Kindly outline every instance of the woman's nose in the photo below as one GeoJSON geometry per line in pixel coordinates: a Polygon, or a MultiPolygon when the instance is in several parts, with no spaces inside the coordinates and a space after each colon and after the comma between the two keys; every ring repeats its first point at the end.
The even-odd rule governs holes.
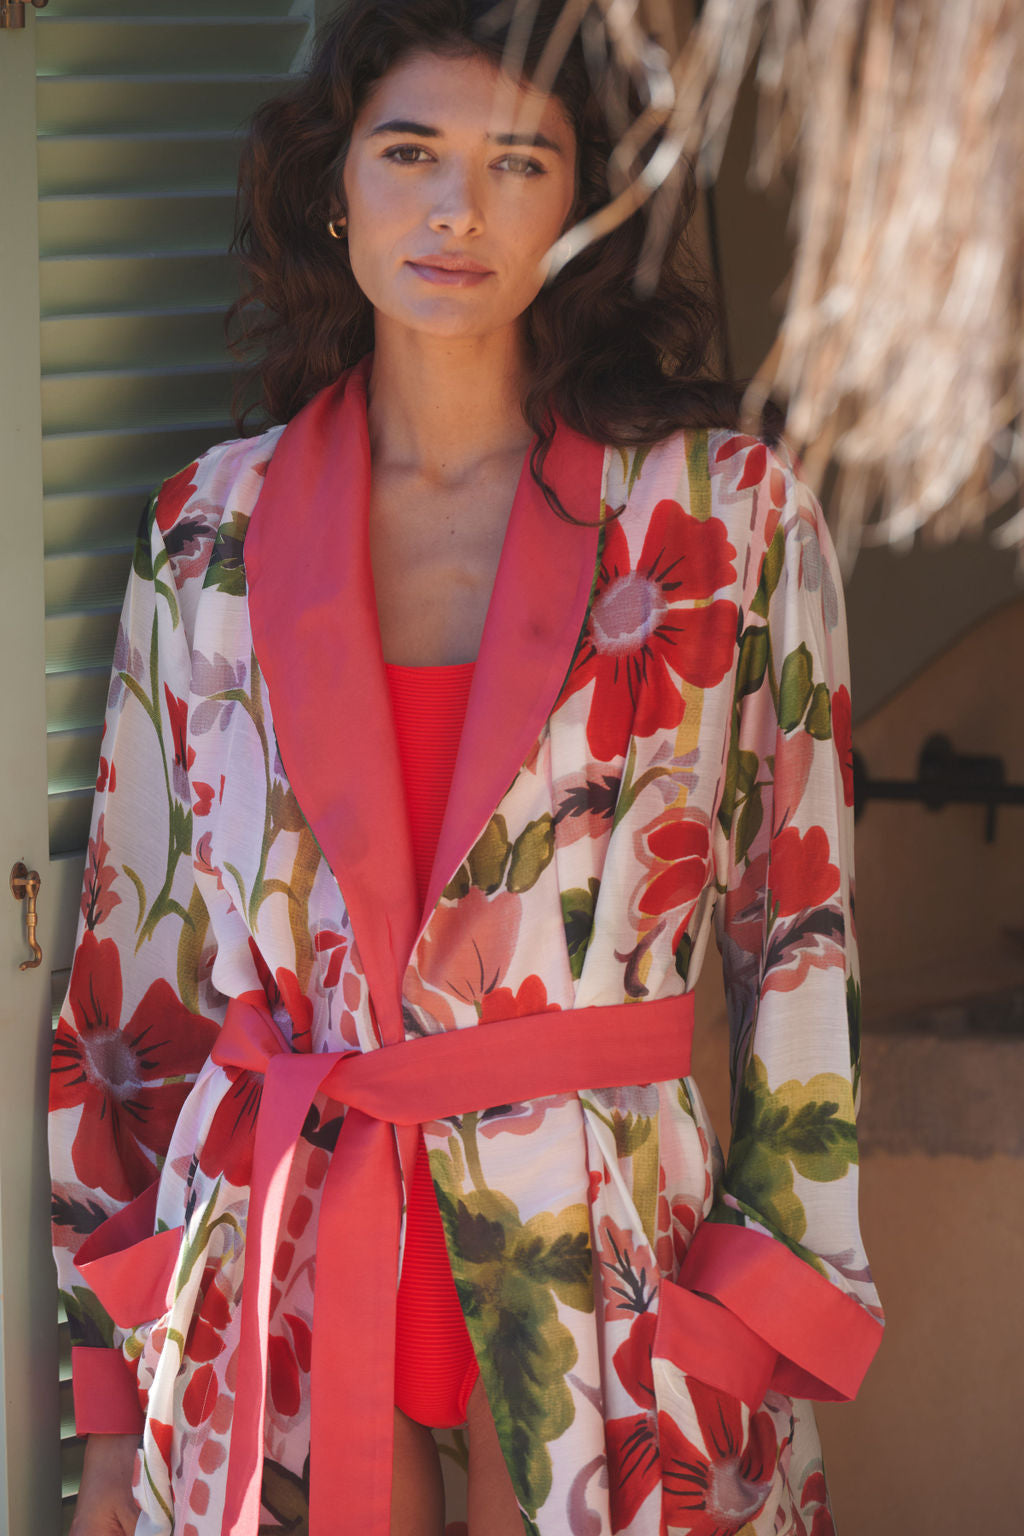
{"type": "Polygon", "coordinates": [[[439,189],[429,220],[432,229],[447,229],[459,235],[478,232],[482,226],[483,218],[480,200],[474,177],[467,172],[453,172],[446,180],[443,188],[439,189]]]}

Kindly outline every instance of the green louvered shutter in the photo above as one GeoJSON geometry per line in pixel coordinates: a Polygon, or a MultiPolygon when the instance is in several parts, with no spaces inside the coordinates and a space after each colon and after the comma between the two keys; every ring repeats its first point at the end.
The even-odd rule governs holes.
{"type": "MultiPolygon", "coordinates": [[[[138,518],[154,485],[212,444],[234,434],[230,419],[232,366],[224,347],[223,316],[236,282],[226,250],[232,227],[239,132],[249,113],[300,67],[311,37],[314,0],[54,0],[36,15],[46,622],[46,672],[50,895],[58,919],[52,954],[54,1006],[59,1008],[68,980],[110,664],[138,518]]],[[[74,1440],[69,1358],[62,1359],[63,1492],[66,1529],[80,1469],[80,1445],[74,1440]]]]}

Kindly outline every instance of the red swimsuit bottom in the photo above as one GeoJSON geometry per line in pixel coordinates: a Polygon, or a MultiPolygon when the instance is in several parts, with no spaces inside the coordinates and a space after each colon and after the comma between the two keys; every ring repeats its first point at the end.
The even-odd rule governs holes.
{"type": "MultiPolygon", "coordinates": [[[[397,1294],[395,1404],[412,1420],[434,1427],[464,1424],[469,1397],[479,1372],[455,1288],[422,1133],[417,1161],[408,1197],[403,1265],[397,1294]]],[[[471,664],[436,667],[386,666],[408,809],[420,902],[424,899],[450,788],[473,672],[471,664]]]]}

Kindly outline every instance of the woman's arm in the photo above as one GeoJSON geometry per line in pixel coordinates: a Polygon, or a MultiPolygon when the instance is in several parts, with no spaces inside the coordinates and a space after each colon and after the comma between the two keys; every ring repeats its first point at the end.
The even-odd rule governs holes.
{"type": "Polygon", "coordinates": [[[137,1439],[142,1423],[134,1372],[120,1346],[126,1336],[102,1307],[76,1261],[109,1243],[115,1229],[120,1247],[147,1238],[154,1232],[153,1190],[179,1111],[216,1037],[217,1022],[207,1016],[199,981],[202,952],[208,947],[206,910],[197,888],[192,857],[192,807],[186,722],[191,677],[190,612],[203,580],[201,560],[175,561],[175,553],[194,552],[206,524],[191,512],[198,464],[164,484],[151,503],[138,540],[117,643],[107,709],[72,973],[54,1044],[49,1098],[54,1242],[62,1298],[71,1329],[76,1416],[78,1432],[137,1439]]]}
{"type": "Polygon", "coordinates": [[[779,518],[763,560],[757,592],[743,618],[724,787],[715,830],[716,874],[721,892],[715,924],[724,964],[731,1034],[732,1136],[725,1172],[709,1219],[698,1229],[679,1276],[689,1308],[700,1308],[708,1379],[748,1361],[741,1394],[756,1403],[768,1385],[795,1396],[844,1399],[853,1396],[881,1337],[881,1316],[859,1235],[855,1106],[858,1095],[860,996],[853,903],[853,831],[848,652],[840,573],[820,508],[782,450],[768,454],[764,482],[751,493],[768,495],[768,476],[784,474],[786,488],[779,518]]]}

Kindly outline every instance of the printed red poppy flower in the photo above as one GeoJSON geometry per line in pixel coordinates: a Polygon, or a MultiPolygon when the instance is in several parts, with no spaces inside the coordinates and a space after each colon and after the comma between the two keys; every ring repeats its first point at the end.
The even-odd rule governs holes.
{"type": "Polygon", "coordinates": [[[827,835],[821,826],[812,826],[804,835],[791,825],[772,840],[768,876],[768,883],[777,916],[788,916],[823,905],[839,887],[839,868],[828,860],[829,846],[827,835]]]}
{"type": "Polygon", "coordinates": [[[841,685],[832,694],[831,705],[832,732],[842,776],[845,805],[852,805],[854,801],[854,784],[851,697],[845,685],[841,685]]]}
{"type": "MultiPolygon", "coordinates": [[[[657,818],[642,834],[641,858],[649,873],[638,898],[639,911],[645,916],[658,916],[687,907],[701,894],[707,880],[710,852],[710,838],[706,823],[673,808],[657,818]]],[[[679,924],[672,942],[673,950],[677,946],[685,925],[685,920],[679,924]]]]}
{"type": "Polygon", "coordinates": [[[329,990],[336,986],[340,978],[343,964],[348,948],[348,939],[336,931],[324,928],[319,930],[314,937],[314,949],[320,956],[329,956],[322,982],[324,989],[329,990]]]}
{"type": "Polygon", "coordinates": [[[166,532],[173,524],[196,487],[193,477],[198,465],[198,460],[193,462],[164,482],[158,494],[155,510],[155,521],[161,532],[166,532]]]}
{"type": "Polygon", "coordinates": [[[263,1078],[261,1073],[233,1067],[223,1068],[230,1081],[230,1086],[217,1106],[199,1155],[199,1169],[209,1178],[225,1177],[232,1185],[243,1188],[250,1185],[258,1114],[262,1096],[263,1078]]]}
{"type": "Polygon", "coordinates": [[[734,1536],[761,1511],[769,1494],[776,1464],[777,1439],[771,1416],[761,1409],[749,1415],[749,1427],[744,1435],[744,1409],[739,1400],[716,1392],[691,1376],[686,1381],[694,1407],[702,1445],[691,1444],[670,1415],[663,1411],[657,1416],[661,1448],[664,1517],[669,1525],[682,1527],[692,1536],[734,1536]]]}
{"type": "Polygon", "coordinates": [[[74,1170],[84,1186],[126,1201],[143,1191],[157,1175],[156,1155],[164,1153],[193,1078],[204,1064],[218,1032],[212,1021],[188,1011],[166,981],[158,979],[147,990],[130,1020],[121,1024],[123,993],[119,954],[113,939],[98,941],[90,930],[85,932],[77,952],[68,996],[73,1023],[62,1017],[55,1036],[50,1099],[51,1110],[83,1106],[72,1149],[74,1170]]]}
{"type": "Polygon", "coordinates": [[[722,599],[701,607],[690,606],[694,600],[706,599],[733,579],[735,550],[728,541],[724,524],[714,517],[700,522],[674,501],[665,498],[654,509],[638,562],[631,565],[626,535],[617,521],[608,530],[596,591],[577,656],[563,690],[562,700],[595,683],[586,732],[589,746],[598,761],[611,761],[624,753],[630,734],[643,737],[680,725],[685,707],[677,678],[703,688],[717,685],[729,670],[735,645],[737,612],[734,602],[722,599]]]}
{"type": "Polygon", "coordinates": [[[480,1006],[480,1023],[489,1023],[515,1017],[526,1017],[534,1014],[561,1011],[558,1005],[548,1002],[545,984],[538,975],[529,975],[522,983],[515,994],[509,987],[498,987],[489,992],[482,998],[480,1006]]]}
{"type": "Polygon", "coordinates": [[[175,790],[180,800],[190,799],[188,775],[196,756],[195,749],[187,745],[188,706],[185,700],[174,695],[169,686],[165,682],[164,689],[174,749],[172,772],[175,790]]]}
{"type": "Polygon", "coordinates": [[[606,1427],[610,1505],[613,1532],[624,1529],[632,1523],[644,1502],[659,1485],[660,1465],[651,1356],[657,1317],[649,1311],[638,1315],[626,1340],[614,1353],[613,1362],[621,1383],[641,1409],[639,1413],[610,1421],[606,1427]]]}
{"type": "Polygon", "coordinates": [[[811,1516],[811,1526],[805,1527],[808,1536],[835,1536],[835,1527],[829,1507],[827,1491],[823,1473],[817,1472],[808,1477],[801,1496],[801,1513],[804,1519],[811,1516]]]}

